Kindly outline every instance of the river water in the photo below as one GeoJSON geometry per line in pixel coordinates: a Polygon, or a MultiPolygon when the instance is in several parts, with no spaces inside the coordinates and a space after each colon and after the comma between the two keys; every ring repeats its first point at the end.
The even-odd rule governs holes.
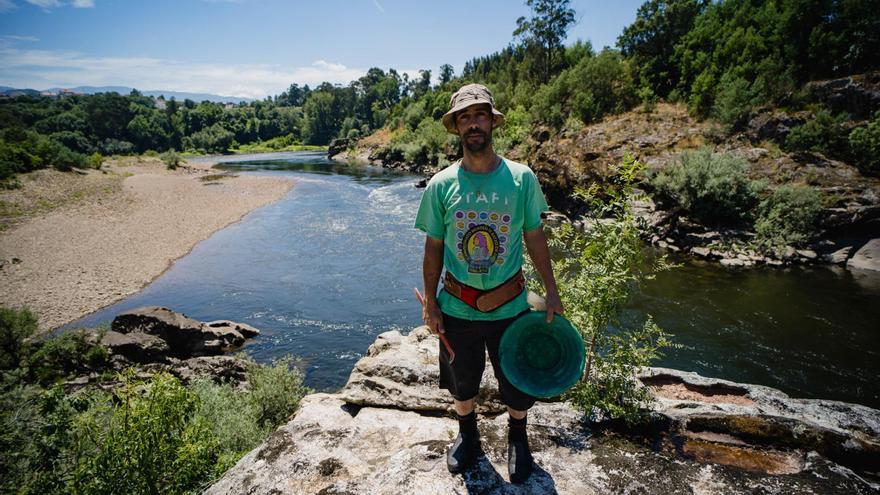
{"type": "MultiPolygon", "coordinates": [[[[390,330],[406,331],[420,324],[420,310],[411,289],[421,285],[422,234],[412,227],[422,190],[415,187],[418,177],[359,165],[337,164],[326,159],[323,153],[299,152],[225,159],[220,168],[238,172],[292,176],[297,184],[283,199],[249,214],[240,222],[218,232],[201,243],[143,291],[64,327],[91,326],[111,321],[118,312],[146,305],[163,305],[200,320],[227,319],[249,323],[263,332],[244,349],[259,362],[289,354],[297,357],[306,372],[306,384],[324,391],[343,386],[352,368],[378,334],[390,330]]],[[[822,268],[737,270],[683,259],[683,267],[659,275],[638,292],[626,306],[622,321],[637,325],[649,314],[683,346],[669,351],[656,365],[694,371],[704,375],[772,386],[799,397],[828,398],[880,407],[880,332],[880,275],[822,268]]]]}

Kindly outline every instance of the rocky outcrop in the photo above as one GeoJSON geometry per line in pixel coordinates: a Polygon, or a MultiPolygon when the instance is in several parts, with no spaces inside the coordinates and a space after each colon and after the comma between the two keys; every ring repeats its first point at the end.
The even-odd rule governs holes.
{"type": "Polygon", "coordinates": [[[240,329],[253,336],[260,332],[248,326],[225,321],[206,323],[200,322],[164,307],[152,306],[135,309],[119,314],[113,321],[111,327],[112,331],[124,334],[137,333],[153,335],[167,342],[170,356],[180,358],[217,355],[239,348],[244,344],[245,338],[240,329]]]}
{"type": "MultiPolygon", "coordinates": [[[[395,330],[380,334],[368,350],[366,356],[357,362],[346,385],[339,393],[341,399],[350,404],[361,406],[391,408],[415,411],[453,411],[448,392],[437,387],[439,380],[439,370],[436,365],[438,352],[437,341],[425,327],[419,327],[405,337],[395,330]]],[[[492,375],[491,365],[487,362],[477,407],[479,413],[500,413],[506,409],[501,403],[496,381],[492,375]]]]}
{"type": "Polygon", "coordinates": [[[847,267],[856,269],[867,270],[880,271],[880,238],[876,238],[869,241],[856,252],[847,262],[847,267]]]}
{"type": "Polygon", "coordinates": [[[538,403],[530,412],[530,440],[537,468],[525,485],[508,484],[506,470],[506,415],[485,404],[479,422],[483,451],[476,466],[460,477],[448,474],[444,455],[458,427],[448,413],[449,399],[431,390],[436,387],[437,342],[423,326],[405,336],[393,331],[381,335],[356,367],[346,387],[340,393],[307,395],[293,419],[241,460],[205,493],[211,494],[348,493],[404,494],[439,493],[658,493],[816,493],[865,494],[879,491],[877,467],[880,463],[880,412],[863,406],[830,401],[793,399],[775,389],[702,377],[694,374],[659,368],[647,369],[637,377],[657,397],[644,422],[631,428],[611,422],[593,423],[566,402],[538,403]]]}
{"type": "MultiPolygon", "coordinates": [[[[145,376],[159,372],[166,372],[186,383],[197,378],[209,378],[218,382],[230,382],[240,386],[245,383],[248,363],[241,358],[221,354],[241,348],[246,339],[259,335],[259,330],[249,325],[226,320],[201,322],[163,307],[153,306],[135,309],[118,315],[112,322],[110,331],[104,332],[94,329],[85,330],[85,337],[90,343],[102,345],[107,351],[109,368],[118,371],[134,366],[138,368],[138,374],[145,376]]],[[[120,382],[113,380],[106,380],[100,375],[99,370],[89,369],[88,373],[67,381],[65,385],[69,392],[95,383],[105,389],[116,387],[120,382]]]]}
{"type": "Polygon", "coordinates": [[[347,150],[351,144],[351,140],[344,138],[333,139],[329,144],[328,149],[328,157],[331,158],[347,150]]]}
{"type": "Polygon", "coordinates": [[[880,72],[866,74],[822,81],[809,82],[806,87],[812,98],[828,106],[835,113],[846,112],[857,118],[870,119],[876,111],[880,109],[880,72]]]}
{"type": "Polygon", "coordinates": [[[127,334],[109,330],[100,340],[100,344],[106,348],[111,356],[119,356],[133,363],[143,364],[167,360],[169,347],[166,341],[156,336],[143,333],[133,333],[127,334]]]}

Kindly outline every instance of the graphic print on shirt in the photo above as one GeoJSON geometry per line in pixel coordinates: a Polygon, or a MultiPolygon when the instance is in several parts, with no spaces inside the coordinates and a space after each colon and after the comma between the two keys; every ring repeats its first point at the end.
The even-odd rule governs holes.
{"type": "Polygon", "coordinates": [[[506,257],[510,228],[511,216],[507,213],[491,211],[460,210],[455,213],[455,224],[457,240],[458,258],[467,263],[469,273],[487,274],[493,265],[502,265],[506,257]]]}

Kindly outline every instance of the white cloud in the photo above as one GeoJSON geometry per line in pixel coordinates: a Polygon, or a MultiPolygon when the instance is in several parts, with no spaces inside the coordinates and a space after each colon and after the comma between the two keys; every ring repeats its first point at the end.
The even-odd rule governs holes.
{"type": "Polygon", "coordinates": [[[209,64],[151,58],[91,57],[78,52],[68,51],[24,50],[0,44],[0,85],[35,88],[119,85],[135,87],[141,90],[158,90],[199,92],[256,98],[279,94],[292,83],[307,84],[313,87],[325,81],[337,84],[346,84],[364,75],[366,70],[320,60],[308,66],[290,67],[274,64],[209,64]]]}
{"type": "Polygon", "coordinates": [[[0,13],[8,12],[17,8],[16,4],[11,0],[0,0],[0,13]]]}
{"type": "Polygon", "coordinates": [[[61,7],[61,2],[58,0],[25,0],[31,4],[40,7],[46,10],[53,8],[61,7]]]}
{"type": "Polygon", "coordinates": [[[385,13],[385,11],[379,0],[372,0],[375,7],[384,15],[385,13]]]}
{"type": "MultiPolygon", "coordinates": [[[[65,3],[60,0],[24,0],[28,3],[39,7],[48,13],[52,9],[61,7],[66,4],[68,4],[76,8],[93,8],[95,5],[95,0],[71,0],[65,3]]],[[[17,4],[12,0],[0,0],[0,14],[17,8],[17,4]]]]}
{"type": "Polygon", "coordinates": [[[9,35],[0,35],[0,43],[7,44],[12,44],[22,42],[36,42],[40,39],[33,36],[9,35]]]}

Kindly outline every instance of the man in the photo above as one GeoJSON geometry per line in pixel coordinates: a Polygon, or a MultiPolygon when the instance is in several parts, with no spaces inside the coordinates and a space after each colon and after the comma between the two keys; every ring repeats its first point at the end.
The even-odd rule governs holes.
{"type": "Polygon", "coordinates": [[[415,226],[426,233],[423,267],[425,298],[422,318],[432,332],[445,334],[455,354],[452,364],[444,346],[440,346],[440,386],[451,391],[459,423],[459,433],[447,454],[447,465],[451,473],[460,473],[474,462],[480,446],[474,406],[488,351],[501,394],[509,412],[508,449],[508,466],[511,482],[524,482],[533,469],[526,431],[527,412],[536,400],[512,386],[502,372],[498,357],[498,344],[505,329],[519,315],[529,310],[522,270],[522,239],[546,289],[547,321],[563,311],[552,270],[547,243],[539,217],[548,207],[535,175],[527,166],[504,159],[496,154],[492,145],[492,130],[503,123],[504,115],[494,107],[494,101],[488,89],[480,84],[469,84],[459,89],[451,98],[450,109],[441,119],[448,132],[461,136],[464,158],[433,176],[422,197],[415,226]],[[435,294],[443,267],[447,269],[442,292],[435,294]]]}

